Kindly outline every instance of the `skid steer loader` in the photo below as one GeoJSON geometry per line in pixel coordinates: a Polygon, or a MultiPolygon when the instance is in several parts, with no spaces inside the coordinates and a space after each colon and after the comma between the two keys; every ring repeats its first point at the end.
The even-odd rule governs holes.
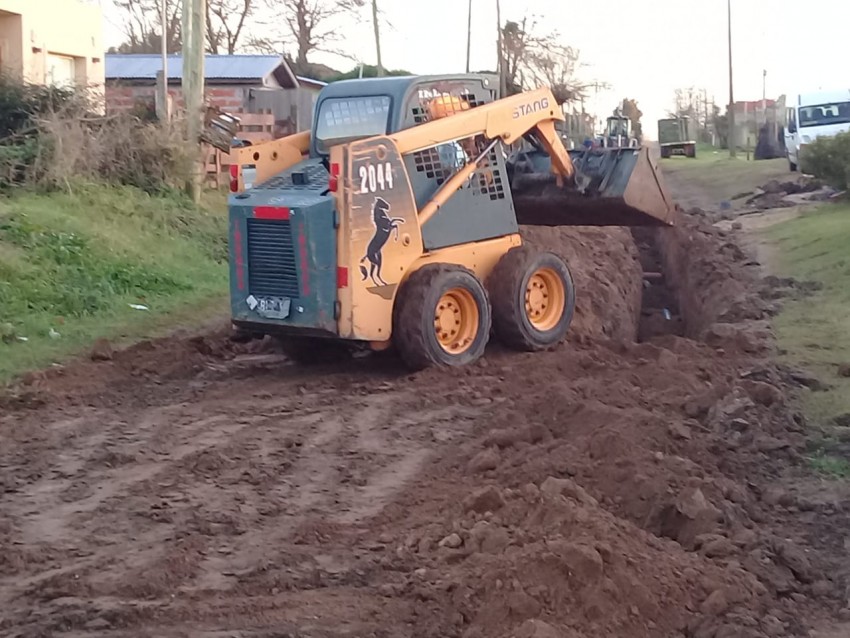
{"type": "Polygon", "coordinates": [[[674,208],[645,149],[565,150],[554,126],[564,116],[547,87],[500,99],[489,76],[461,75],[349,80],[330,84],[318,95],[312,130],[270,142],[232,150],[229,206],[232,320],[241,331],[279,336],[291,358],[306,362],[317,360],[326,349],[359,345],[377,351],[393,346],[412,369],[469,364],[481,356],[492,333],[509,347],[529,351],[545,349],[564,339],[573,315],[576,294],[568,265],[558,256],[523,246],[518,224],[561,225],[672,225],[674,208]],[[252,166],[252,188],[244,188],[242,166],[252,166]]]}

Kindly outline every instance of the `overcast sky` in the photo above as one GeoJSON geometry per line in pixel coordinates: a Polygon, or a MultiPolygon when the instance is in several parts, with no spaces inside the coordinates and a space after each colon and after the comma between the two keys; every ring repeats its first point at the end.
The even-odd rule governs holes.
{"type": "MultiPolygon", "coordinates": [[[[541,32],[557,29],[563,42],[579,49],[585,66],[580,73],[585,79],[609,82],[613,89],[596,97],[595,111],[606,116],[623,97],[636,98],[648,124],[667,114],[676,87],[705,87],[720,105],[728,100],[726,0],[608,0],[596,3],[590,0],[501,0],[502,21],[538,17],[541,32]]],[[[736,100],[761,100],[763,68],[767,70],[767,97],[813,89],[850,87],[850,73],[846,69],[846,30],[850,20],[850,3],[845,0],[824,0],[807,5],[818,10],[811,14],[802,0],[732,0],[734,87],[736,100]]],[[[462,72],[466,64],[466,0],[378,0],[386,20],[381,38],[384,65],[420,73],[462,72]]],[[[495,0],[473,0],[472,69],[494,69],[496,54],[496,25],[495,0]]],[[[346,23],[342,48],[370,64],[376,60],[367,6],[359,24],[346,23]]],[[[104,0],[107,46],[121,42],[120,20],[111,0],[104,0]]],[[[313,60],[339,68],[351,68],[353,62],[317,53],[313,60]]],[[[287,37],[284,26],[280,31],[282,41],[287,37]]],[[[656,128],[644,125],[650,135],[656,128]]]]}

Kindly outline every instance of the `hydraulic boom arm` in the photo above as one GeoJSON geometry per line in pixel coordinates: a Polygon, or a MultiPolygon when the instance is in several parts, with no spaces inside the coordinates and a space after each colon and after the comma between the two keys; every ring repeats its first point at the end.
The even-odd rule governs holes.
{"type": "Polygon", "coordinates": [[[562,186],[564,178],[574,181],[576,171],[567,151],[556,132],[553,122],[564,119],[551,91],[545,87],[537,90],[509,97],[412,128],[390,136],[401,155],[415,152],[449,141],[470,139],[482,135],[486,138],[487,146],[449,178],[423,207],[419,212],[420,224],[427,222],[481,165],[499,140],[509,144],[515,142],[528,132],[533,132],[551,159],[551,167],[558,186],[562,186]]]}
{"type": "Polygon", "coordinates": [[[557,134],[554,123],[565,119],[550,89],[542,88],[505,98],[437,120],[399,132],[390,136],[402,154],[418,151],[444,142],[482,135],[489,140],[499,139],[508,144],[516,142],[524,135],[533,131],[551,158],[552,171],[559,178],[573,179],[575,168],[566,149],[557,134]]]}

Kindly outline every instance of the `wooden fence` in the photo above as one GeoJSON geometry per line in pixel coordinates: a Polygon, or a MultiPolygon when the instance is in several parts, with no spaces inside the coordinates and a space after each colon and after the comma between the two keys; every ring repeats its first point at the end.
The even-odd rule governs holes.
{"type": "MultiPolygon", "coordinates": [[[[274,130],[275,118],[270,110],[265,109],[260,113],[251,113],[237,112],[232,114],[240,120],[237,138],[249,141],[254,144],[275,139],[275,134],[274,130]]],[[[205,144],[206,162],[206,176],[207,184],[219,189],[222,184],[222,180],[226,180],[231,162],[230,155],[205,144]]]]}

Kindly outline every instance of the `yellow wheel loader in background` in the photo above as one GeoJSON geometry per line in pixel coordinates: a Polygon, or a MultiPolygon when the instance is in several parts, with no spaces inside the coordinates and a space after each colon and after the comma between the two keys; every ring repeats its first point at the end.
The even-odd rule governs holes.
{"type": "Polygon", "coordinates": [[[377,351],[393,346],[412,369],[469,364],[482,356],[491,334],[512,348],[529,351],[552,347],[566,336],[573,314],[576,294],[568,266],[559,256],[524,246],[518,225],[672,225],[675,210],[645,149],[566,150],[554,126],[565,118],[547,87],[498,100],[489,76],[463,75],[367,79],[331,83],[318,96],[312,131],[233,151],[229,205],[232,319],[239,329],[278,336],[293,359],[315,361],[323,350],[357,344],[377,351]],[[244,188],[242,167],[252,166],[252,187],[244,188]]]}

